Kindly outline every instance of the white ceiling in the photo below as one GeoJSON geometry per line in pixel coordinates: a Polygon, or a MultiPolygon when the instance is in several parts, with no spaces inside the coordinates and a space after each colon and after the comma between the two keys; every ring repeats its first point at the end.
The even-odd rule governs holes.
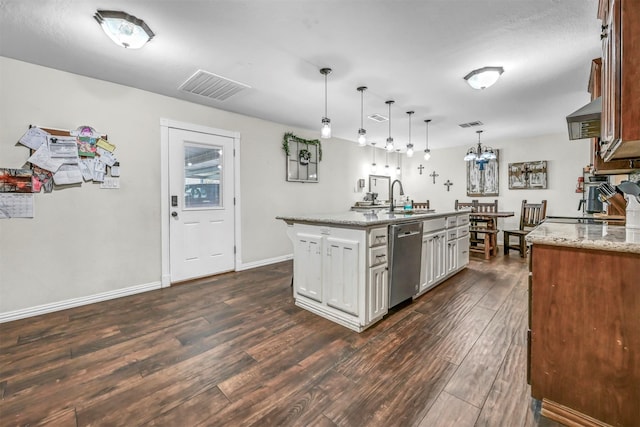
{"type": "MultiPolygon", "coordinates": [[[[150,91],[292,126],[318,131],[324,111],[324,79],[318,70],[324,66],[334,69],[328,78],[328,111],[335,137],[355,141],[360,123],[360,95],[356,88],[362,85],[370,87],[364,94],[364,114],[388,114],[386,99],[396,100],[391,110],[391,135],[404,147],[408,140],[409,123],[406,111],[415,110],[412,120],[412,141],[418,149],[425,149],[425,118],[432,119],[429,129],[429,148],[470,145],[477,141],[476,128],[461,129],[458,124],[478,120],[484,123],[483,143],[566,132],[565,116],[586,103],[590,60],[600,55],[600,23],[596,18],[598,0],[154,0],[0,0],[0,55],[150,91]],[[140,50],[128,50],[114,45],[93,18],[96,9],[121,10],[145,20],[157,36],[140,50]],[[199,68],[252,86],[223,102],[180,92],[177,88],[199,68]],[[470,71],[485,66],[503,66],[506,72],[492,88],[481,91],[471,89],[462,78],[470,71]]],[[[364,120],[369,138],[382,145],[388,134],[388,124],[364,120]]]]}

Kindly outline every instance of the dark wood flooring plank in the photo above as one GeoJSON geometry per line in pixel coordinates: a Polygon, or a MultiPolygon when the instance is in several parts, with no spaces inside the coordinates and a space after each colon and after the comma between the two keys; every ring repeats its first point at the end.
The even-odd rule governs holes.
{"type": "Polygon", "coordinates": [[[205,389],[200,393],[193,395],[187,399],[181,404],[175,406],[170,409],[162,408],[160,414],[143,425],[144,426],[192,426],[206,422],[229,403],[223,393],[216,387],[210,387],[205,389]]]}

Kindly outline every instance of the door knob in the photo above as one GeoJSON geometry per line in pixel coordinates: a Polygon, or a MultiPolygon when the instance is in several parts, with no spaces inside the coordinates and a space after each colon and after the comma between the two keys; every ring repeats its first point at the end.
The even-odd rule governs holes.
{"type": "Polygon", "coordinates": [[[171,216],[175,218],[176,217],[178,216],[178,213],[175,211],[174,210],[171,214],[171,216]]]}

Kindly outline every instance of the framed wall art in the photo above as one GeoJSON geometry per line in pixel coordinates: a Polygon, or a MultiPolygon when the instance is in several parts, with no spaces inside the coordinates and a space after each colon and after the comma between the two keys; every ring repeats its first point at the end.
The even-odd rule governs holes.
{"type": "Polygon", "coordinates": [[[530,161],[532,162],[509,163],[508,168],[509,189],[547,189],[547,161],[530,161]]]}
{"type": "Polygon", "coordinates": [[[496,159],[480,161],[467,161],[467,196],[481,197],[488,196],[499,196],[499,150],[494,150],[496,155],[496,159]]]}
{"type": "Polygon", "coordinates": [[[306,140],[298,137],[290,133],[286,133],[283,138],[282,147],[285,152],[287,159],[286,180],[292,182],[305,182],[318,183],[318,164],[322,157],[322,150],[320,140],[306,140]]]}

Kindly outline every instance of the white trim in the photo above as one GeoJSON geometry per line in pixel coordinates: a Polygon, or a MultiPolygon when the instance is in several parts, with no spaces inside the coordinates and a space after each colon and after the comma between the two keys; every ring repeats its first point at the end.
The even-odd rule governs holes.
{"type": "Polygon", "coordinates": [[[273,264],[293,259],[293,254],[290,254],[281,256],[248,263],[239,263],[237,267],[237,271],[241,271],[255,268],[273,264]]]}
{"type": "Polygon", "coordinates": [[[160,192],[161,208],[161,276],[162,288],[171,286],[169,226],[170,216],[168,207],[170,206],[169,181],[169,129],[172,128],[221,136],[233,139],[233,146],[236,153],[234,160],[234,197],[236,201],[234,208],[234,237],[236,248],[236,253],[234,259],[234,271],[240,266],[241,254],[240,242],[241,236],[240,195],[240,133],[195,124],[160,118],[160,142],[161,164],[160,192]]]}
{"type": "Polygon", "coordinates": [[[151,283],[143,284],[96,294],[37,306],[3,313],[0,313],[0,323],[12,321],[53,312],[109,300],[141,293],[159,289],[162,287],[160,282],[156,281],[151,283]]]}

